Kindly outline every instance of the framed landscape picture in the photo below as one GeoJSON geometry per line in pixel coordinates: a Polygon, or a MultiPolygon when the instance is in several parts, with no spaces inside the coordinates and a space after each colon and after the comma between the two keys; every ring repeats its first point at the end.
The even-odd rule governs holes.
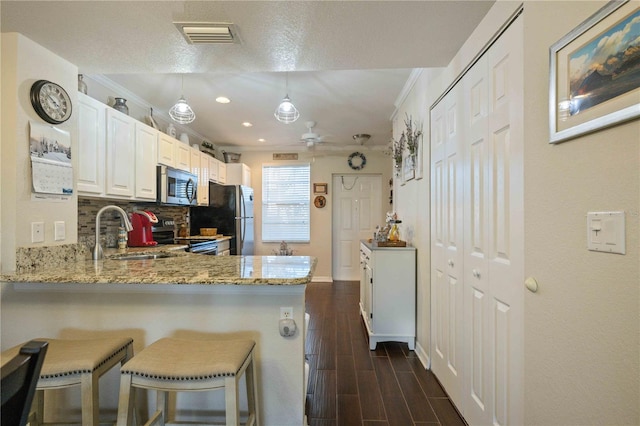
{"type": "Polygon", "coordinates": [[[608,3],[601,9],[553,45],[550,49],[550,86],[549,103],[550,143],[556,143],[636,118],[640,116],[640,8],[637,1],[615,0],[608,3]]]}

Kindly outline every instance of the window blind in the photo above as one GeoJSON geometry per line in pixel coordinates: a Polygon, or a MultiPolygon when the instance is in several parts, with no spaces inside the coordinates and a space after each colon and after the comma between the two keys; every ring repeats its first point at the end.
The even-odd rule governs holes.
{"type": "Polygon", "coordinates": [[[262,171],[262,240],[268,242],[277,242],[281,241],[294,242],[310,242],[310,164],[299,164],[297,165],[264,165],[262,171]]]}

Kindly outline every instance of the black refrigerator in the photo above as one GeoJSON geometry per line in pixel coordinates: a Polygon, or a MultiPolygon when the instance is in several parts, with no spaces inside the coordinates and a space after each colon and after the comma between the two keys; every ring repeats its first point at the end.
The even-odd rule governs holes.
{"type": "Polygon", "coordinates": [[[240,185],[222,185],[209,183],[209,207],[204,206],[190,207],[190,227],[191,235],[199,235],[199,228],[217,228],[219,234],[232,237],[230,243],[230,255],[254,255],[254,224],[253,189],[249,187],[240,185]]]}

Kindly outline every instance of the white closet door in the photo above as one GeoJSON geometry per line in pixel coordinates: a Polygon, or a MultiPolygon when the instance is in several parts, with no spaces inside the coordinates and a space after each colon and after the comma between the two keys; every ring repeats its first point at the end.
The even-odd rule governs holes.
{"type": "Polygon", "coordinates": [[[465,306],[464,331],[465,341],[464,416],[469,424],[491,424],[492,406],[492,383],[491,364],[488,360],[491,351],[489,337],[489,325],[490,295],[487,258],[488,248],[488,187],[489,181],[488,166],[489,146],[488,92],[487,59],[485,54],[468,73],[463,80],[464,99],[466,99],[464,116],[467,135],[465,142],[468,161],[464,200],[465,247],[464,252],[464,302],[465,306]]]}
{"type": "Polygon", "coordinates": [[[489,98],[489,166],[488,201],[489,208],[488,227],[489,242],[488,251],[488,273],[490,285],[490,347],[492,351],[488,359],[493,377],[493,425],[523,424],[524,383],[523,378],[524,356],[524,273],[523,132],[523,18],[516,20],[488,52],[489,98]]]}
{"type": "Polygon", "coordinates": [[[516,20],[443,99],[431,110],[432,191],[432,369],[469,424],[523,424],[523,337],[524,267],[523,202],[523,91],[522,18],[516,20]]]}
{"type": "Polygon", "coordinates": [[[462,89],[455,86],[432,112],[432,155],[433,181],[436,186],[433,191],[434,237],[432,280],[432,306],[436,317],[434,335],[433,370],[447,390],[448,394],[458,406],[462,406],[463,345],[463,290],[462,283],[463,261],[463,190],[464,162],[462,145],[463,139],[460,114],[462,89]]]}

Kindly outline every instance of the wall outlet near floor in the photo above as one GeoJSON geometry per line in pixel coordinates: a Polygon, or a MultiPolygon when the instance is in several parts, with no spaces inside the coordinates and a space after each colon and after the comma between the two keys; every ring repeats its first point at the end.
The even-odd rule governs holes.
{"type": "Polygon", "coordinates": [[[291,307],[281,307],[280,310],[280,319],[292,319],[293,317],[293,308],[291,307]]]}
{"type": "Polygon", "coordinates": [[[32,222],[31,225],[31,242],[36,243],[45,241],[44,228],[44,222],[32,222]]]}

